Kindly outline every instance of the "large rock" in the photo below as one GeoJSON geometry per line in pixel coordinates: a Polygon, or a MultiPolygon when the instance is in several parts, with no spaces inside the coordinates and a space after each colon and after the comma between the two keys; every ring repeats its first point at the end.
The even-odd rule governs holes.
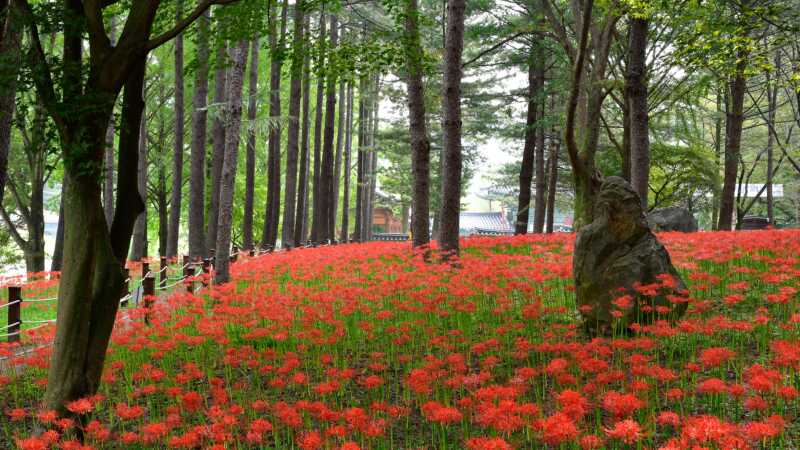
{"type": "Polygon", "coordinates": [[[689,210],[675,206],[663,208],[655,209],[647,215],[647,222],[653,232],[664,231],[694,232],[698,231],[698,225],[696,220],[689,210]]]}
{"type": "Polygon", "coordinates": [[[632,323],[647,324],[658,318],[675,319],[683,315],[687,307],[687,293],[685,285],[671,262],[669,254],[649,228],[637,194],[623,178],[609,177],[603,181],[595,203],[594,221],[581,229],[578,233],[574,251],[573,266],[578,307],[583,317],[586,330],[591,334],[610,334],[614,329],[627,331],[632,323]]]}

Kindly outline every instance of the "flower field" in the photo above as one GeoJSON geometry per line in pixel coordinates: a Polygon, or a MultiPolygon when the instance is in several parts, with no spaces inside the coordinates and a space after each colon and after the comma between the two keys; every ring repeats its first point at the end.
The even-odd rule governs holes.
{"type": "MultiPolygon", "coordinates": [[[[144,324],[142,310],[126,311],[134,319],[117,322],[99,396],[75,401],[68,406],[78,419],[59,419],[38,407],[47,379],[48,348],[0,363],[0,448],[142,448],[419,449],[594,448],[731,449],[800,447],[800,308],[800,231],[765,231],[761,232],[660,234],[689,288],[689,311],[680,322],[645,325],[614,337],[590,339],[582,334],[572,292],[571,256],[574,234],[536,235],[502,238],[471,238],[464,240],[460,270],[425,262],[409,253],[407,243],[369,243],[296,250],[243,260],[231,267],[235,283],[194,294],[180,292],[156,301],[150,327],[144,324]]],[[[15,349],[0,343],[0,357],[12,355],[15,349]]],[[[644,297],[659,286],[641,286],[644,297]]]]}

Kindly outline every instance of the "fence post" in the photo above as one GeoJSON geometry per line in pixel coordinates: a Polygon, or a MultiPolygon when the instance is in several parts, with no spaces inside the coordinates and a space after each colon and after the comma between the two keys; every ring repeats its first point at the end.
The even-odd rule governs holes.
{"type": "Polygon", "coordinates": [[[168,264],[166,256],[161,256],[160,259],[160,286],[163,290],[167,283],[168,274],[166,269],[168,264]]]}
{"type": "Polygon", "coordinates": [[[143,297],[145,309],[145,322],[148,326],[150,323],[150,310],[154,301],[155,291],[155,278],[152,274],[145,277],[142,281],[143,293],[143,297]]]}
{"type": "Polygon", "coordinates": [[[187,288],[187,292],[190,293],[194,293],[194,282],[191,277],[194,277],[195,272],[195,268],[192,266],[188,266],[185,270],[185,275],[187,288]]]}
{"type": "Polygon", "coordinates": [[[250,249],[249,252],[249,256],[251,257],[255,257],[256,253],[256,250],[254,249],[250,249]]]}
{"type": "Polygon", "coordinates": [[[21,307],[22,303],[21,286],[9,286],[8,289],[8,324],[11,325],[7,330],[9,343],[20,342],[21,318],[21,307]],[[18,302],[14,304],[10,304],[13,302],[18,302]]]}
{"type": "MultiPolygon", "coordinates": [[[[128,296],[130,293],[130,269],[126,268],[123,269],[124,279],[123,286],[121,295],[123,298],[128,296]]],[[[126,308],[130,300],[126,299],[121,301],[120,306],[126,308]]]]}
{"type": "Polygon", "coordinates": [[[142,262],[141,265],[141,275],[142,279],[146,278],[147,275],[150,270],[148,262],[142,262]]]}
{"type": "Polygon", "coordinates": [[[188,269],[190,266],[190,257],[187,255],[183,255],[183,269],[182,273],[184,278],[186,277],[188,273],[188,269]]]}

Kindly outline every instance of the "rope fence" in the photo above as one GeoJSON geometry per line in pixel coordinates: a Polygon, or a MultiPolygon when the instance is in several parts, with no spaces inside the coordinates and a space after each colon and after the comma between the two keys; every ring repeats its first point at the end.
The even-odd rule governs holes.
{"type": "MultiPolygon", "coordinates": [[[[156,298],[156,293],[165,291],[185,283],[187,293],[197,293],[196,285],[201,283],[201,289],[208,286],[210,277],[213,273],[215,258],[212,250],[210,258],[193,261],[187,254],[182,257],[182,264],[176,268],[170,268],[168,259],[162,256],[159,260],[159,270],[151,271],[149,262],[141,262],[141,277],[134,281],[129,269],[125,268],[124,290],[119,301],[121,308],[126,308],[132,301],[137,308],[141,300],[145,307],[144,322],[150,324],[149,312],[156,298]],[[180,276],[170,276],[170,272],[178,272],[180,276]],[[159,282],[156,287],[156,276],[159,282]]],[[[22,333],[37,330],[56,323],[56,318],[36,320],[22,320],[22,304],[57,302],[59,297],[22,299],[22,285],[7,286],[8,301],[0,306],[0,311],[6,308],[7,325],[0,325],[0,339],[6,339],[8,343],[21,343],[22,333]],[[23,325],[35,325],[24,330],[23,325]]],[[[259,249],[252,249],[242,252],[235,245],[229,257],[232,263],[237,262],[240,256],[256,257],[277,252],[289,251],[291,248],[277,250],[273,248],[259,249]]],[[[11,356],[0,358],[1,361],[26,355],[42,348],[53,346],[53,342],[27,349],[11,356]]],[[[335,241],[322,244],[313,244],[309,241],[306,245],[301,245],[296,248],[303,248],[336,245],[335,241]]],[[[120,321],[132,320],[129,315],[123,315],[116,319],[120,321]]]]}

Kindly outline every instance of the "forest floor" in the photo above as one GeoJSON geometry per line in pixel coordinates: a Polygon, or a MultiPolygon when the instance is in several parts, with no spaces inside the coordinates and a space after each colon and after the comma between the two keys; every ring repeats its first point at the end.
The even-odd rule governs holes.
{"type": "MultiPolygon", "coordinates": [[[[7,361],[26,370],[0,372],[0,448],[80,448],[75,441],[80,426],[92,448],[227,448],[374,449],[449,448],[492,449],[515,448],[798,448],[800,399],[800,230],[727,233],[660,234],[689,288],[690,310],[680,322],[642,326],[635,333],[591,340],[581,334],[571,279],[572,234],[464,239],[460,269],[426,263],[409,252],[407,243],[352,244],[278,253],[243,260],[232,266],[233,283],[192,294],[179,291],[155,303],[151,326],[142,323],[143,309],[127,308],[114,333],[100,395],[68,405],[82,420],[54,420],[51,413],[37,409],[44,390],[50,347],[7,361]],[[33,429],[50,431],[33,437],[33,429]]],[[[0,343],[0,357],[14,355],[15,347],[0,343]]],[[[658,290],[658,284],[641,288],[642,296],[658,290]]],[[[51,325],[38,338],[52,337],[51,325]]]]}

